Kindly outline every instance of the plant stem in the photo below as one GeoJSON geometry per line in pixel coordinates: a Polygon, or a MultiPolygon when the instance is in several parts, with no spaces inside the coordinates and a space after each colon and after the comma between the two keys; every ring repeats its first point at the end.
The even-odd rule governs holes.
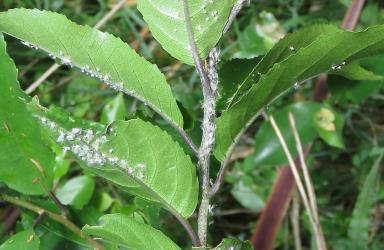
{"type": "Polygon", "coordinates": [[[229,154],[222,163],[218,173],[216,179],[209,192],[209,197],[212,198],[218,191],[223,181],[227,167],[229,164],[231,158],[231,154],[229,154]]]}
{"type": "Polygon", "coordinates": [[[54,193],[54,192],[48,189],[48,188],[42,180],[38,177],[37,176],[37,180],[41,186],[47,194],[48,196],[55,204],[60,210],[61,211],[61,215],[66,218],[68,217],[69,213],[65,206],[61,203],[54,193]]]}
{"type": "Polygon", "coordinates": [[[179,134],[183,139],[189,147],[194,155],[197,156],[198,156],[198,150],[197,148],[191,139],[185,131],[181,128],[175,125],[175,126],[172,125],[174,128],[179,134]]]}
{"type": "Polygon", "coordinates": [[[20,198],[11,197],[7,195],[0,195],[0,199],[13,204],[30,210],[40,215],[44,213],[45,214],[50,218],[58,222],[63,225],[76,234],[80,237],[88,241],[96,250],[100,250],[104,249],[104,247],[87,235],[83,234],[81,230],[74,224],[63,216],[57,214],[35,205],[26,201],[19,199],[20,198]]]}
{"type": "Polygon", "coordinates": [[[223,34],[224,34],[228,31],[235,19],[237,15],[240,11],[242,8],[244,4],[247,0],[238,0],[237,2],[232,9],[232,10],[223,30],[223,34]]]}
{"type": "Polygon", "coordinates": [[[186,25],[186,28],[188,36],[189,41],[190,51],[194,60],[195,64],[195,66],[198,72],[202,82],[202,86],[203,90],[204,98],[206,98],[206,95],[211,96],[212,95],[212,91],[210,85],[208,76],[203,66],[203,64],[199,56],[196,45],[193,32],[192,25],[189,12],[188,0],[182,0],[183,2],[184,13],[186,25]]]}
{"type": "Polygon", "coordinates": [[[201,180],[201,201],[199,209],[198,220],[198,234],[203,247],[207,246],[206,245],[207,229],[208,222],[209,208],[209,181],[210,153],[211,153],[214,141],[215,126],[214,122],[215,116],[215,98],[209,97],[204,99],[204,113],[203,124],[202,126],[203,130],[202,143],[199,150],[199,161],[201,180]]]}
{"type": "MultiPolygon", "coordinates": [[[[229,165],[232,154],[233,153],[229,153],[227,157],[222,163],[214,183],[211,188],[208,195],[211,198],[217,193],[221,185],[228,165],[229,165]]],[[[223,34],[227,33],[229,29],[234,21],[236,17],[241,10],[247,0],[238,0],[232,9],[229,17],[225,25],[223,30],[223,34]]]]}
{"type": "Polygon", "coordinates": [[[184,14],[189,42],[190,51],[194,60],[195,66],[200,76],[204,98],[203,107],[203,112],[204,114],[202,126],[202,141],[199,149],[198,160],[200,173],[201,193],[201,198],[198,216],[198,234],[202,247],[207,247],[207,232],[209,209],[209,180],[210,154],[211,154],[215,138],[214,139],[215,131],[215,112],[217,81],[217,75],[215,69],[215,65],[218,59],[218,50],[214,48],[210,54],[212,57],[212,62],[210,62],[209,75],[203,65],[198,53],[194,37],[190,16],[188,2],[187,0],[183,0],[183,4],[184,14]]]}
{"type": "Polygon", "coordinates": [[[185,219],[180,216],[179,216],[175,214],[175,216],[182,226],[184,227],[188,234],[191,239],[193,246],[196,247],[200,246],[201,244],[199,239],[189,222],[185,219]]]}

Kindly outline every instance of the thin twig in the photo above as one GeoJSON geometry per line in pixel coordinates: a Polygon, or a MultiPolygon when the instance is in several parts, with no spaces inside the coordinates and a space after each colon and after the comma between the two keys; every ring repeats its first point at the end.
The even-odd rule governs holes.
{"type": "Polygon", "coordinates": [[[0,195],[0,200],[3,200],[10,203],[27,209],[39,214],[45,213],[48,217],[57,222],[63,225],[76,234],[80,237],[88,241],[96,250],[101,250],[105,248],[97,242],[92,238],[87,235],[83,234],[83,233],[80,228],[79,228],[69,220],[62,216],[35,205],[26,201],[13,197],[6,195],[0,195]]]}
{"type": "MultiPolygon", "coordinates": [[[[28,94],[30,94],[34,91],[50,76],[62,65],[55,63],[45,72],[33,83],[24,91],[28,94]]],[[[122,0],[114,6],[99,22],[98,21],[94,27],[94,28],[98,29],[104,25],[117,11],[125,5],[126,1],[127,0],[122,0]]]]}
{"type": "Polygon", "coordinates": [[[51,199],[56,205],[60,210],[63,216],[67,218],[69,214],[69,213],[66,207],[63,205],[52,191],[49,191],[49,196],[51,199]]]}
{"type": "Polygon", "coordinates": [[[227,32],[231,26],[235,19],[238,14],[244,5],[247,0],[238,0],[237,2],[232,9],[232,10],[228,19],[225,25],[223,30],[223,34],[227,33],[227,32]]]}
{"type": "Polygon", "coordinates": [[[97,29],[101,28],[104,25],[112,18],[114,14],[122,8],[127,2],[127,0],[122,0],[115,5],[112,8],[103,18],[94,25],[94,28],[97,29]]]}
{"type": "Polygon", "coordinates": [[[215,196],[219,190],[221,186],[226,172],[229,164],[235,160],[244,158],[250,154],[253,153],[254,149],[250,148],[240,153],[242,154],[235,155],[231,153],[229,153],[222,163],[219,170],[214,183],[213,184],[209,192],[209,197],[211,198],[215,196]]]}
{"type": "Polygon", "coordinates": [[[317,236],[321,242],[322,247],[325,249],[326,245],[322,228],[320,224],[318,213],[318,210],[316,200],[316,196],[312,183],[308,169],[308,168],[305,161],[304,153],[301,141],[299,135],[294,117],[290,111],[288,114],[290,125],[292,129],[292,133],[293,133],[296,144],[296,148],[299,156],[300,162],[303,172],[305,182],[307,191],[308,193],[310,205],[312,210],[312,214],[317,228],[317,231],[319,235],[317,236]]]}
{"type": "Polygon", "coordinates": [[[226,170],[227,170],[227,166],[229,165],[231,157],[229,156],[227,156],[225,160],[223,162],[220,168],[215,181],[211,188],[209,192],[209,197],[212,198],[218,191],[219,190],[224,178],[226,170]]]}
{"type": "Polygon", "coordinates": [[[24,77],[27,72],[37,63],[38,63],[40,59],[38,58],[37,58],[33,60],[29,63],[28,62],[28,66],[27,64],[26,67],[20,72],[19,77],[20,78],[24,77]]]}
{"type": "Polygon", "coordinates": [[[190,51],[194,60],[195,64],[195,66],[199,74],[202,81],[203,93],[207,94],[208,95],[212,95],[208,76],[203,66],[203,64],[199,56],[196,44],[194,37],[190,15],[189,11],[188,0],[182,0],[183,2],[183,6],[186,25],[187,34],[188,34],[189,43],[190,51]]]}
{"type": "Polygon", "coordinates": [[[184,140],[189,147],[193,153],[194,155],[198,156],[198,150],[196,146],[193,142],[192,140],[185,131],[181,128],[177,126],[174,126],[174,127],[178,132],[180,135],[184,140]]]}
{"type": "Polygon", "coordinates": [[[300,178],[297,167],[289,150],[285,140],[281,133],[281,132],[274,119],[273,116],[270,116],[270,121],[273,128],[279,140],[282,147],[287,158],[297,186],[302,200],[303,200],[304,206],[306,210],[311,224],[315,235],[317,246],[319,250],[326,250],[326,246],[324,246],[320,236],[320,233],[318,232],[318,228],[311,210],[306,192],[305,191],[304,186],[300,178]]]}
{"type": "Polygon", "coordinates": [[[309,199],[312,211],[313,211],[316,219],[318,222],[318,211],[316,201],[316,197],[312,183],[308,169],[306,163],[300,138],[298,132],[295,120],[291,112],[289,112],[288,115],[290,124],[295,141],[297,150],[305,181],[307,190],[308,190],[309,199]]]}
{"type": "Polygon", "coordinates": [[[189,222],[185,219],[180,216],[176,216],[175,214],[175,216],[181,225],[184,227],[188,234],[191,239],[192,243],[194,247],[197,247],[201,245],[199,238],[196,234],[189,222]]]}
{"type": "Polygon", "coordinates": [[[302,247],[300,233],[300,225],[299,221],[300,209],[300,202],[299,197],[297,191],[296,191],[292,198],[292,203],[290,215],[291,222],[293,231],[295,247],[295,250],[302,250],[302,247]]]}
{"type": "Polygon", "coordinates": [[[60,68],[61,65],[55,63],[46,71],[33,83],[25,90],[26,94],[30,94],[34,91],[50,76],[59,68],[60,68]]]}
{"type": "Polygon", "coordinates": [[[68,217],[69,213],[67,209],[59,200],[53,192],[49,189],[48,188],[45,184],[40,178],[41,177],[36,177],[35,181],[36,180],[39,183],[42,188],[46,193],[48,196],[55,204],[59,209],[61,211],[62,217],[63,215],[66,219],[68,217]]]}
{"type": "Polygon", "coordinates": [[[40,213],[39,214],[32,226],[34,228],[36,228],[42,221],[46,215],[45,211],[44,211],[40,213]]]}

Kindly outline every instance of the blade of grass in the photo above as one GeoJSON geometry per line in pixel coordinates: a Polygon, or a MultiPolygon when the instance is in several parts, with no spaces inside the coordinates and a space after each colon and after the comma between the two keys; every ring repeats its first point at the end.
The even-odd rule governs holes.
{"type": "Polygon", "coordinates": [[[321,238],[321,234],[319,233],[317,224],[314,218],[311,208],[309,204],[309,200],[303,184],[299,174],[298,169],[289,150],[285,140],[281,133],[281,132],[273,117],[274,116],[270,116],[270,121],[273,128],[279,140],[282,147],[287,158],[297,186],[300,195],[307,213],[313,230],[315,234],[317,246],[319,250],[326,250],[326,247],[321,238]]]}

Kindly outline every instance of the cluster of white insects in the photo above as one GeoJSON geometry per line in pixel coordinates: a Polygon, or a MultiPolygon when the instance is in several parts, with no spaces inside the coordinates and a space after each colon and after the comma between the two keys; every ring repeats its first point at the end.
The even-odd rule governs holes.
{"type": "MultiPolygon", "coordinates": [[[[107,164],[120,167],[124,170],[131,176],[142,180],[144,177],[145,164],[138,164],[133,167],[128,165],[126,161],[115,156],[107,155],[113,153],[113,149],[108,149],[108,154],[101,152],[101,146],[107,142],[108,140],[105,135],[101,136],[99,131],[95,133],[92,129],[83,130],[80,128],[74,128],[68,132],[58,127],[57,124],[43,117],[36,117],[46,126],[51,129],[59,132],[59,135],[56,141],[64,146],[64,152],[70,151],[77,157],[91,166],[96,165],[102,166],[107,164]]],[[[78,68],[82,71],[81,72],[100,80],[116,91],[125,93],[129,95],[134,95],[134,91],[125,89],[122,82],[117,83],[113,82],[110,75],[101,73],[99,67],[94,67],[94,69],[87,65],[78,68]]],[[[75,67],[70,57],[65,55],[62,51],[59,51],[58,56],[50,53],[47,55],[54,60],[59,58],[62,64],[71,67],[75,67]]],[[[33,49],[38,50],[38,47],[28,42],[22,41],[21,43],[26,46],[33,49]]]]}
{"type": "Polygon", "coordinates": [[[21,43],[29,48],[36,50],[40,49],[38,47],[33,45],[27,42],[23,41],[21,43]]]}
{"type": "MultiPolygon", "coordinates": [[[[132,90],[128,90],[123,87],[123,83],[121,82],[115,82],[113,81],[111,76],[110,75],[101,73],[101,72],[100,68],[96,67],[90,67],[89,65],[79,66],[73,64],[71,57],[67,56],[62,52],[64,51],[59,51],[58,56],[55,55],[51,53],[48,54],[49,57],[54,60],[59,59],[61,64],[71,67],[75,67],[79,68],[81,72],[86,74],[90,76],[91,77],[96,78],[103,82],[112,89],[118,92],[123,92],[128,95],[134,96],[135,92],[132,90]]],[[[37,50],[40,48],[23,40],[21,43],[26,46],[33,49],[37,50]]]]}
{"type": "Polygon", "coordinates": [[[217,10],[215,10],[210,13],[209,14],[207,8],[209,4],[213,4],[214,2],[214,0],[204,0],[203,5],[203,13],[207,15],[206,20],[206,21],[210,21],[212,17],[216,22],[219,18],[219,15],[217,14],[219,14],[217,10]]]}
{"type": "Polygon", "coordinates": [[[346,65],[346,63],[344,60],[340,65],[332,64],[331,69],[334,70],[341,70],[342,66],[346,65]]]}
{"type": "MultiPolygon", "coordinates": [[[[108,138],[100,133],[99,131],[95,132],[92,129],[72,128],[69,132],[61,128],[54,122],[44,117],[36,116],[37,119],[45,126],[57,133],[58,133],[58,137],[56,138],[56,142],[63,146],[64,152],[70,151],[78,158],[84,162],[89,166],[100,166],[109,165],[118,167],[124,170],[132,177],[143,180],[144,178],[145,165],[140,163],[134,166],[130,166],[127,161],[112,155],[113,149],[109,147],[108,152],[103,152],[102,147],[104,144],[108,142],[108,138]]],[[[112,127],[109,132],[113,132],[112,127]]]]}

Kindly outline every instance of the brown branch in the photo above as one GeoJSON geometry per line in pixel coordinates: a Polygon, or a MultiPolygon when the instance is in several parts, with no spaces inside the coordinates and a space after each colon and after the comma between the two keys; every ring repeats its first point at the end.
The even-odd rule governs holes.
{"type": "Polygon", "coordinates": [[[4,228],[0,235],[0,237],[2,237],[7,234],[13,229],[16,224],[16,223],[20,217],[20,212],[18,208],[14,206],[10,206],[12,207],[9,207],[8,211],[5,212],[6,217],[4,221],[3,222],[4,228]]]}
{"type": "MultiPolygon", "coordinates": [[[[252,241],[254,249],[263,250],[268,250],[273,249],[273,246],[282,222],[287,212],[295,187],[295,181],[289,166],[287,165],[278,169],[277,176],[268,199],[265,207],[261,213],[257,222],[255,230],[252,237],[252,241]]],[[[300,162],[299,158],[295,158],[295,163],[298,168],[301,168],[300,162]]],[[[311,146],[308,146],[305,150],[305,156],[309,153],[311,146]]]]}
{"type": "Polygon", "coordinates": [[[341,28],[347,29],[352,31],[353,30],[354,30],[356,26],[360,16],[365,0],[354,0],[350,5],[343,19],[341,26],[341,28]]]}

